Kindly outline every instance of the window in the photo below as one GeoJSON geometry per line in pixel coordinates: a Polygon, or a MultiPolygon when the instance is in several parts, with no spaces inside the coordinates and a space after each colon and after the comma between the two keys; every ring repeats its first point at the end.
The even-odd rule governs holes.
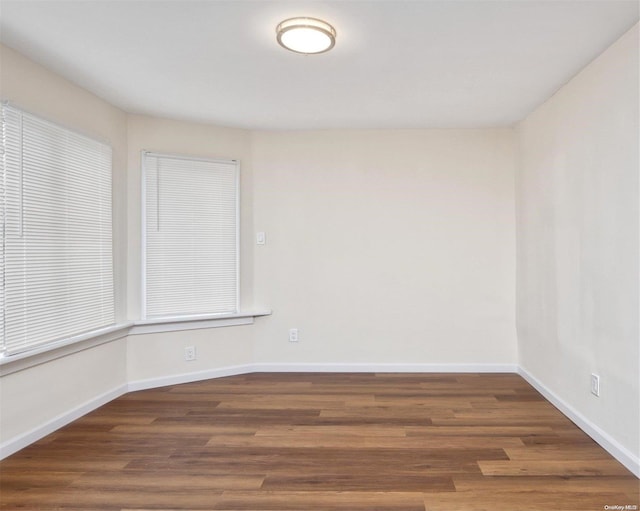
{"type": "Polygon", "coordinates": [[[143,310],[144,318],[174,317],[234,313],[238,311],[238,187],[239,167],[237,161],[224,161],[147,153],[143,153],[144,207],[143,220],[144,301],[143,310]]]}
{"type": "Polygon", "coordinates": [[[3,242],[0,254],[1,294],[0,352],[4,356],[20,353],[61,341],[114,324],[114,290],[113,286],[111,152],[109,146],[4,104],[2,110],[2,167],[0,171],[0,210],[3,242]]]}

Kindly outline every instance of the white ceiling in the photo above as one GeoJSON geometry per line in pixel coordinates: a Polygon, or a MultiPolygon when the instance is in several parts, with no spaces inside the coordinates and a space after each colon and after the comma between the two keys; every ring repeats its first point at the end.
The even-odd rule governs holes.
{"type": "Polygon", "coordinates": [[[522,119],[638,21],[638,1],[474,0],[389,1],[125,0],[88,0],[64,1],[0,0],[0,38],[2,42],[129,112],[258,129],[471,127],[506,126],[522,119]],[[282,19],[299,15],[319,17],[333,24],[338,34],[335,48],[327,54],[304,56],[285,51],[275,41],[275,27],[282,19]]]}

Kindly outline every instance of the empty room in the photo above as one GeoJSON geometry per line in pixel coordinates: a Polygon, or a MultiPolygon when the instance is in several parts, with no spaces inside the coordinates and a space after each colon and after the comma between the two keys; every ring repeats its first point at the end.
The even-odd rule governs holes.
{"type": "Polygon", "coordinates": [[[57,510],[449,511],[636,510],[640,509],[640,162],[639,3],[634,0],[263,0],[0,0],[1,167],[0,172],[0,509],[57,510]]]}

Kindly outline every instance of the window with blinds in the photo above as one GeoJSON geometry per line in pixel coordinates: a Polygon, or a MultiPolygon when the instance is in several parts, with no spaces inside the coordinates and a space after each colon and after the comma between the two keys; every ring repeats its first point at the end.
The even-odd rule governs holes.
{"type": "Polygon", "coordinates": [[[173,317],[233,313],[238,311],[238,188],[239,168],[237,161],[222,161],[143,152],[144,208],[144,272],[144,318],[173,317]]]}
{"type": "Polygon", "coordinates": [[[61,341],[111,325],[115,322],[112,245],[112,158],[109,146],[4,104],[2,110],[2,164],[0,179],[0,206],[3,242],[0,254],[0,271],[2,280],[0,350],[5,357],[61,341]]]}

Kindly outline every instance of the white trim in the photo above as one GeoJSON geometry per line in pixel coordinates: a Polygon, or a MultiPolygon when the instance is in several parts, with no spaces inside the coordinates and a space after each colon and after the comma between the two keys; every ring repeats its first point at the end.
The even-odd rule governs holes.
{"type": "Polygon", "coordinates": [[[189,373],[183,373],[162,377],[133,381],[128,383],[128,391],[130,392],[155,388],[210,379],[238,375],[247,374],[255,372],[253,364],[244,364],[242,365],[232,366],[193,372],[189,373]]]}
{"type": "Polygon", "coordinates": [[[146,270],[146,252],[147,248],[146,237],[146,181],[146,150],[141,150],[141,180],[140,184],[141,194],[141,206],[140,210],[141,214],[140,236],[141,250],[141,285],[140,289],[141,309],[141,318],[146,319],[146,270]]]}
{"type": "Polygon", "coordinates": [[[56,342],[47,344],[38,348],[12,355],[0,357],[0,377],[4,376],[78,352],[120,339],[129,335],[129,329],[134,324],[130,322],[115,325],[92,331],[56,342]]]}
{"type": "Polygon", "coordinates": [[[156,152],[142,149],[143,154],[153,157],[161,157],[180,160],[195,161],[204,162],[221,163],[226,164],[231,162],[239,164],[241,162],[237,159],[231,158],[226,159],[222,158],[217,158],[193,156],[176,153],[172,153],[156,152]]]}
{"type": "Polygon", "coordinates": [[[221,319],[217,319],[194,321],[184,321],[162,322],[154,324],[136,324],[130,330],[129,335],[136,335],[154,333],[191,330],[197,329],[216,328],[221,327],[246,325],[254,323],[253,315],[249,317],[244,317],[221,319]]]}
{"type": "Polygon", "coordinates": [[[127,385],[124,384],[102,394],[78,406],[67,412],[61,414],[41,425],[31,430],[14,437],[0,445],[0,459],[3,459],[37,441],[79,418],[113,400],[121,396],[127,392],[127,385]]]}
{"type": "Polygon", "coordinates": [[[271,314],[271,310],[259,310],[257,311],[248,311],[229,314],[219,314],[187,316],[168,318],[163,318],[147,319],[135,322],[129,331],[129,335],[188,330],[253,324],[255,317],[266,316],[271,314]]]}
{"type": "Polygon", "coordinates": [[[515,373],[518,367],[514,364],[453,364],[445,363],[439,364],[417,363],[257,363],[252,365],[254,372],[344,372],[361,373],[365,372],[380,373],[432,373],[436,372],[449,373],[515,373]]]}
{"type": "Polygon", "coordinates": [[[246,318],[271,315],[272,311],[267,309],[257,309],[255,310],[242,311],[234,313],[204,314],[184,316],[160,317],[134,321],[134,326],[147,325],[166,324],[182,322],[199,321],[209,321],[225,319],[242,318],[246,318]]]}
{"type": "Polygon", "coordinates": [[[134,391],[204,380],[214,378],[260,372],[319,373],[319,372],[336,373],[350,372],[357,373],[369,372],[416,373],[431,373],[435,372],[448,373],[516,373],[517,366],[510,364],[424,364],[356,363],[352,364],[344,363],[257,363],[232,366],[187,373],[182,373],[169,376],[134,381],[129,383],[129,391],[134,391]]]}
{"type": "Polygon", "coordinates": [[[637,477],[640,478],[640,458],[617,441],[561,398],[528,371],[524,368],[520,366],[517,372],[521,376],[539,392],[562,413],[628,469],[637,477]]]}
{"type": "Polygon", "coordinates": [[[235,193],[236,220],[235,218],[236,226],[236,258],[235,262],[236,268],[236,273],[235,277],[236,283],[236,297],[235,310],[236,312],[240,311],[240,301],[241,286],[240,277],[240,255],[241,245],[240,247],[241,233],[240,227],[241,225],[241,208],[240,203],[241,199],[240,186],[240,178],[241,168],[239,160],[230,160],[236,162],[235,185],[236,188],[235,193]]]}

